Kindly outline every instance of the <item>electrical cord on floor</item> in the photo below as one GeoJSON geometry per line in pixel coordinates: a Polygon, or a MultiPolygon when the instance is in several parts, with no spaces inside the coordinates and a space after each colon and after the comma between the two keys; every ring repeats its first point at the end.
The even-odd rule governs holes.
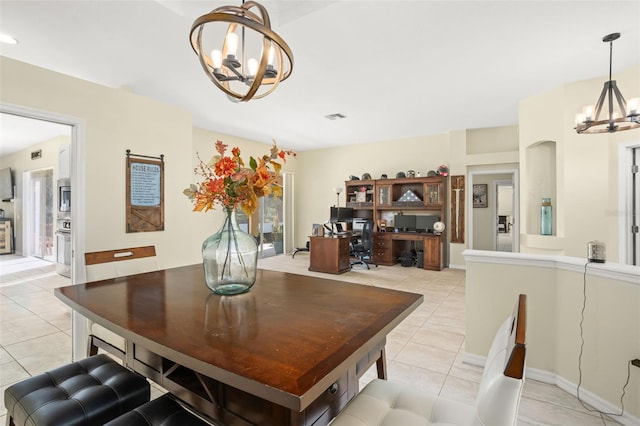
{"type": "Polygon", "coordinates": [[[590,262],[586,262],[584,267],[583,282],[583,304],[581,312],[580,331],[580,335],[581,343],[578,361],[579,379],[577,387],[577,399],[586,410],[590,412],[597,412],[605,425],[605,421],[602,415],[617,416],[622,416],[624,413],[624,404],[623,399],[625,395],[627,386],[630,380],[630,374],[631,360],[628,361],[627,370],[627,377],[622,389],[622,394],[620,398],[621,412],[617,413],[604,412],[600,410],[588,407],[582,400],[580,396],[580,388],[582,380],[582,373],[581,362],[583,353],[584,341],[583,330],[584,314],[586,307],[586,285],[587,267],[590,262]]]}

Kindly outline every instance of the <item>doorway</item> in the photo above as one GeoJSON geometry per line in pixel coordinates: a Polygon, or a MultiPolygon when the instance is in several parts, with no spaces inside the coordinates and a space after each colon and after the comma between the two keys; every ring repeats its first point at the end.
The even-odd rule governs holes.
{"type": "MultiPolygon", "coordinates": [[[[84,157],[84,121],[79,118],[17,105],[5,103],[0,103],[0,114],[10,114],[41,121],[56,123],[69,126],[71,133],[71,161],[70,165],[71,177],[71,184],[75,190],[74,208],[70,217],[74,223],[84,223],[85,212],[84,201],[85,186],[84,181],[85,172],[84,162],[72,160],[84,157]]],[[[80,359],[86,356],[86,320],[74,310],[72,317],[73,334],[72,339],[72,350],[74,359],[80,359]]],[[[72,256],[71,275],[71,284],[85,282],[84,256],[72,256]]],[[[77,227],[71,239],[71,251],[81,253],[85,252],[84,233],[83,227],[77,227]]]]}
{"type": "Polygon", "coordinates": [[[495,183],[496,203],[495,210],[497,213],[496,241],[495,242],[496,251],[513,252],[513,214],[514,208],[513,183],[509,180],[497,180],[495,183]]]}
{"type": "Polygon", "coordinates": [[[473,207],[472,191],[467,191],[466,205],[468,206],[466,223],[467,227],[468,247],[477,250],[519,252],[519,217],[518,170],[514,168],[498,169],[480,169],[468,171],[468,187],[473,189],[473,185],[487,185],[487,207],[473,207]]]}
{"type": "Polygon", "coordinates": [[[265,258],[292,252],[293,240],[293,174],[284,172],[278,179],[277,184],[282,186],[282,197],[271,195],[259,198],[257,208],[251,217],[247,217],[241,209],[237,213],[237,220],[240,228],[254,236],[258,243],[259,259],[265,258]]]}
{"type": "Polygon", "coordinates": [[[236,217],[239,227],[244,231],[252,234],[258,243],[258,258],[260,259],[274,256],[283,252],[282,241],[282,223],[279,221],[282,216],[282,207],[283,203],[281,198],[271,195],[258,199],[258,207],[251,217],[247,217],[245,213],[239,208],[236,214],[236,217]]]}
{"type": "Polygon", "coordinates": [[[281,197],[270,196],[259,198],[258,215],[260,235],[260,257],[263,258],[275,256],[283,253],[283,225],[282,221],[283,213],[283,201],[281,197]]]}
{"type": "Polygon", "coordinates": [[[56,260],[54,230],[55,220],[54,199],[53,168],[26,172],[24,179],[25,185],[24,211],[25,221],[24,226],[26,246],[23,254],[27,257],[31,256],[52,262],[56,260]]]}

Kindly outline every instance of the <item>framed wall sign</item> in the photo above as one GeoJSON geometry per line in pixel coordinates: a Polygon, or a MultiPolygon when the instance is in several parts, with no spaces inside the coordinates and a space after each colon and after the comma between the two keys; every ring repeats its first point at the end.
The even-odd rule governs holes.
{"type": "Polygon", "coordinates": [[[488,206],[487,201],[487,192],[488,184],[473,184],[473,208],[485,208],[488,206]]]}
{"type": "Polygon", "coordinates": [[[160,231],[164,230],[164,156],[154,157],[132,154],[127,149],[126,168],[126,233],[160,231]]]}

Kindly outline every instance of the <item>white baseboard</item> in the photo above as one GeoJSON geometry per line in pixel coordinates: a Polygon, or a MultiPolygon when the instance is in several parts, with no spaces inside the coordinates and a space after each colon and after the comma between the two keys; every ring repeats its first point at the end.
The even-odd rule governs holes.
{"type": "MultiPolygon", "coordinates": [[[[563,377],[551,372],[534,368],[526,367],[525,377],[534,380],[558,386],[561,389],[577,398],[577,385],[571,382],[563,377]]],[[[621,409],[581,386],[580,393],[580,399],[596,409],[605,413],[619,413],[621,409]]],[[[640,425],[640,418],[634,416],[626,412],[621,416],[611,416],[619,423],[626,426],[636,426],[640,425]]],[[[484,367],[486,361],[486,357],[465,353],[463,357],[463,362],[467,364],[484,367]]]]}
{"type": "Polygon", "coordinates": [[[448,268],[451,269],[467,270],[466,269],[466,265],[449,264],[448,268]]]}

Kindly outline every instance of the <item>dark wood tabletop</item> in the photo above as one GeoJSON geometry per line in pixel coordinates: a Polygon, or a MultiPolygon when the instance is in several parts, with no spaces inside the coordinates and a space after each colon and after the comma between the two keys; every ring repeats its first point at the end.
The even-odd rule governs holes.
{"type": "Polygon", "coordinates": [[[84,316],[149,349],[207,376],[291,409],[301,411],[367,352],[413,311],[424,300],[422,295],[314,277],[258,269],[257,281],[249,293],[232,296],[219,296],[211,293],[205,285],[202,265],[198,264],[125,277],[63,287],[55,290],[56,296],[84,316]]]}

